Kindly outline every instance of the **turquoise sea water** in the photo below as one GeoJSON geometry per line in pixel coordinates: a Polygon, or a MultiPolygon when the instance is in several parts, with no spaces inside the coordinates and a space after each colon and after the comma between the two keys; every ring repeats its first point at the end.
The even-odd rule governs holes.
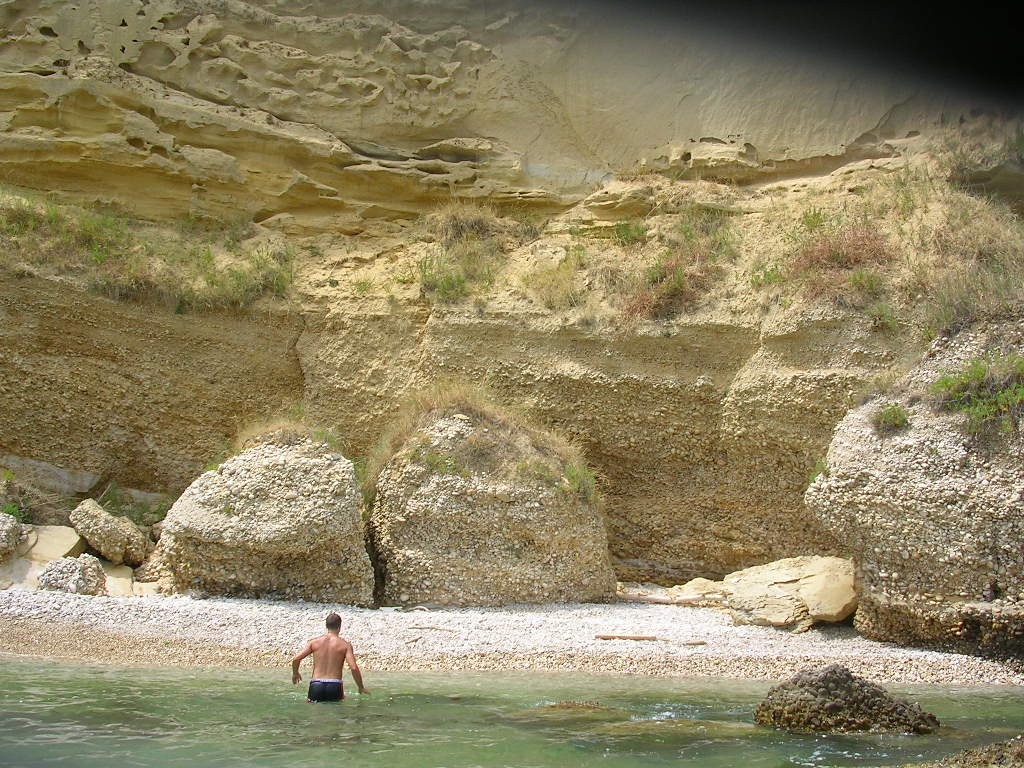
{"type": "Polygon", "coordinates": [[[780,768],[784,766],[883,766],[934,758],[1024,731],[1024,688],[900,689],[939,716],[944,726],[937,736],[798,736],[751,726],[754,707],[768,686],[760,683],[557,674],[366,674],[371,697],[352,694],[344,703],[307,705],[303,686],[291,687],[288,669],[248,672],[59,665],[0,657],[0,766],[287,766],[291,768],[331,765],[384,768],[602,766],[609,768],[653,766],[740,766],[744,768],[780,768]],[[602,707],[552,708],[551,703],[570,700],[596,702],[602,707]]]}

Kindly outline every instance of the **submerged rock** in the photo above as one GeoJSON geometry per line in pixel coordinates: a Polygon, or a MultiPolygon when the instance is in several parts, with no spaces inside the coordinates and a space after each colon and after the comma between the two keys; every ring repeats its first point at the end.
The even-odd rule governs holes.
{"type": "Polygon", "coordinates": [[[157,551],[147,563],[145,578],[166,573],[173,588],[223,595],[296,599],[364,605],[372,603],[373,573],[366,550],[353,465],[323,443],[300,437],[276,435],[224,462],[217,470],[206,472],[191,484],[168,512],[157,551]]]}
{"type": "Polygon", "coordinates": [[[146,557],[149,547],[148,538],[134,523],[125,518],[112,515],[105,510],[94,499],[86,499],[71,512],[70,519],[73,527],[102,557],[116,565],[123,563],[132,566],[139,566],[146,557]]]}
{"type": "Polygon", "coordinates": [[[1024,734],[1007,741],[967,750],[961,752],[939,761],[925,764],[919,763],[912,764],[906,768],[991,768],[998,766],[1009,768],[1019,768],[1024,765],[1024,734]]]}
{"type": "Polygon", "coordinates": [[[74,593],[94,596],[107,594],[105,573],[98,559],[88,554],[82,554],[75,558],[65,557],[50,562],[38,576],[38,584],[41,589],[74,593]]]}
{"type": "Polygon", "coordinates": [[[615,594],[616,583],[611,566],[604,523],[585,469],[574,461],[568,446],[549,433],[524,427],[505,415],[465,408],[470,414],[441,410],[428,413],[380,473],[370,526],[384,576],[384,603],[391,604],[432,603],[466,605],[608,600],[615,594]]]}
{"type": "Polygon", "coordinates": [[[940,726],[935,716],[922,710],[917,704],[890,695],[881,687],[855,675],[841,665],[834,664],[823,668],[805,670],[771,689],[755,711],[755,722],[789,730],[807,732],[847,732],[930,733],[940,726]]]}

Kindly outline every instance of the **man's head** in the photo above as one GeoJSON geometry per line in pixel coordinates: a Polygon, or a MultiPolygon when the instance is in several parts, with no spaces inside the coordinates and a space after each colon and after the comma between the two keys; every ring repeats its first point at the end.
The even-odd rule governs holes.
{"type": "Polygon", "coordinates": [[[326,619],[326,626],[329,631],[340,631],[342,620],[340,616],[335,612],[331,612],[326,619]]]}

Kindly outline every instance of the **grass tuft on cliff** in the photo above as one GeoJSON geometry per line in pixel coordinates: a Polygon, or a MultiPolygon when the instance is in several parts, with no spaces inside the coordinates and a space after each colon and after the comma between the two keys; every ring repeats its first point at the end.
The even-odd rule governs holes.
{"type": "Polygon", "coordinates": [[[489,286],[503,258],[501,238],[508,233],[505,223],[488,207],[466,203],[451,203],[426,217],[426,226],[440,244],[436,251],[422,258],[418,265],[420,283],[423,294],[429,300],[441,303],[455,303],[469,296],[475,288],[489,286]]]}
{"type": "Polygon", "coordinates": [[[959,372],[942,374],[930,388],[941,407],[947,410],[960,411],[968,416],[968,430],[976,434],[998,431],[1006,433],[1019,431],[1024,415],[1024,356],[1013,354],[971,359],[959,372]]]}
{"type": "Polygon", "coordinates": [[[736,241],[730,226],[730,213],[717,208],[692,204],[682,210],[673,231],[663,238],[667,246],[644,271],[640,285],[628,296],[622,309],[623,315],[629,319],[667,318],[689,308],[723,276],[726,264],[737,255],[736,241]]]}
{"type": "Polygon", "coordinates": [[[407,397],[365,461],[361,488],[366,507],[370,509],[376,496],[378,478],[387,463],[423,428],[437,418],[461,413],[488,427],[471,433],[453,454],[440,454],[426,446],[417,446],[413,451],[420,461],[439,473],[467,475],[480,470],[499,473],[511,479],[559,481],[566,493],[577,495],[588,503],[598,503],[599,495],[595,475],[587,466],[579,448],[560,436],[497,404],[493,396],[480,386],[462,381],[443,381],[411,394],[407,397]],[[543,457],[541,462],[512,461],[513,443],[526,437],[543,457]]]}
{"type": "Polygon", "coordinates": [[[239,240],[248,230],[235,224],[206,230],[214,239],[194,240],[194,227],[181,228],[175,232],[114,213],[56,204],[5,194],[0,197],[0,262],[24,275],[71,280],[96,293],[120,301],[161,304],[178,312],[213,310],[242,310],[264,296],[286,297],[293,277],[293,251],[284,245],[266,242],[241,250],[239,240]]]}

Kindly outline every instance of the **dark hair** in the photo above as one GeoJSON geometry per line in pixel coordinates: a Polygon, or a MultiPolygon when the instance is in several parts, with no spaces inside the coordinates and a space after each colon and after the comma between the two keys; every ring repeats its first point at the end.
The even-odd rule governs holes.
{"type": "Polygon", "coordinates": [[[330,630],[340,630],[342,623],[341,617],[337,613],[333,612],[326,617],[326,627],[330,630]]]}

